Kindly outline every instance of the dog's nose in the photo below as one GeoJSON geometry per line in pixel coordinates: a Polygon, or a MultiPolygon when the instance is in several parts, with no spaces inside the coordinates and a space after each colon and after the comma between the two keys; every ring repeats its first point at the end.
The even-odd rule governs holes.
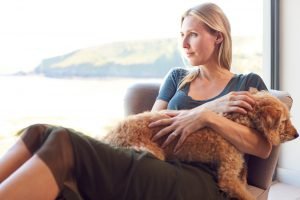
{"type": "Polygon", "coordinates": [[[298,132],[297,131],[294,136],[294,138],[300,137],[299,136],[298,132]]]}

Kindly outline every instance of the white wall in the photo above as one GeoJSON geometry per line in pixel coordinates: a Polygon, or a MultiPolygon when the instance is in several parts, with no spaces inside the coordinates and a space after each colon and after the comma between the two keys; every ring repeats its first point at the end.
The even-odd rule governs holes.
{"type": "MultiPolygon", "coordinates": [[[[280,74],[280,89],[288,91],[292,96],[294,101],[291,113],[292,120],[298,131],[300,132],[300,49],[300,0],[281,0],[280,3],[280,74]]],[[[300,186],[300,139],[299,139],[283,144],[281,148],[280,160],[278,165],[277,176],[278,180],[290,184],[300,186]]]]}

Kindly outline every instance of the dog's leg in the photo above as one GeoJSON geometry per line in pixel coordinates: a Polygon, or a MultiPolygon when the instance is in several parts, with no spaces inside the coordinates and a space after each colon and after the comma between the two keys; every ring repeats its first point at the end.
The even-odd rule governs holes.
{"type": "Polygon", "coordinates": [[[243,167],[243,163],[242,160],[236,159],[232,159],[232,156],[230,160],[230,158],[222,161],[222,163],[220,163],[219,171],[218,172],[219,178],[218,183],[221,190],[225,192],[231,197],[236,198],[240,200],[253,200],[255,199],[251,193],[246,189],[246,185],[241,179],[240,174],[243,167]]]}

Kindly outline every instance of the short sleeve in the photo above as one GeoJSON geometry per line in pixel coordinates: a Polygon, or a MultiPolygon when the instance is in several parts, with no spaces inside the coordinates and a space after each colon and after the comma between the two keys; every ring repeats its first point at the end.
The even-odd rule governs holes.
{"type": "Polygon", "coordinates": [[[226,88],[229,90],[226,92],[235,91],[249,91],[250,88],[255,88],[260,91],[261,90],[268,90],[262,78],[258,75],[254,73],[250,73],[248,74],[243,74],[237,75],[235,80],[231,83],[230,87],[226,88]]]}
{"type": "Polygon", "coordinates": [[[259,75],[254,73],[250,73],[249,75],[248,73],[247,80],[247,84],[249,88],[248,89],[251,87],[253,87],[257,89],[258,90],[268,90],[263,80],[259,75]]]}
{"type": "Polygon", "coordinates": [[[167,102],[169,102],[176,92],[180,83],[188,71],[186,69],[182,68],[174,68],[170,70],[165,77],[163,82],[160,88],[159,93],[157,97],[157,99],[163,100],[167,102]]]}

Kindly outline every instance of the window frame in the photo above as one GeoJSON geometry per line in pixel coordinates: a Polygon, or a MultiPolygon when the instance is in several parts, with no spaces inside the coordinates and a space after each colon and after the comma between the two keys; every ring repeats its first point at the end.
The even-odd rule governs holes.
{"type": "Polygon", "coordinates": [[[271,36],[270,53],[271,53],[270,62],[271,63],[270,70],[271,75],[270,78],[271,89],[274,89],[279,90],[280,88],[280,37],[280,17],[280,1],[278,0],[271,0],[270,4],[271,14],[271,29],[270,38],[271,36]]]}
{"type": "Polygon", "coordinates": [[[280,75],[279,77],[280,69],[280,46],[279,48],[280,42],[280,37],[279,33],[280,27],[279,28],[280,23],[279,18],[280,20],[280,0],[264,0],[263,11],[263,25],[264,23],[263,30],[263,78],[268,87],[268,88],[278,90],[280,89],[280,75]]]}

